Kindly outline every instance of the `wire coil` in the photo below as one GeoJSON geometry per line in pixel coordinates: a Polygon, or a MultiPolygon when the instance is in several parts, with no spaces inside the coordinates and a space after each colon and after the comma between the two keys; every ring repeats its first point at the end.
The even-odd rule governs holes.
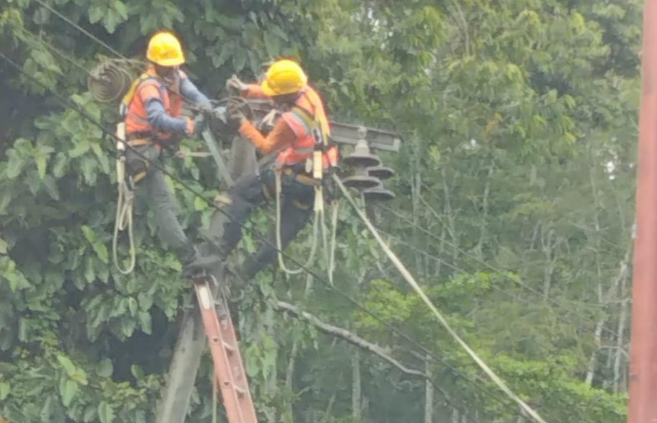
{"type": "Polygon", "coordinates": [[[96,101],[103,103],[119,103],[129,89],[136,76],[131,72],[131,68],[128,61],[120,59],[106,59],[90,72],[88,80],[88,90],[96,101]]]}

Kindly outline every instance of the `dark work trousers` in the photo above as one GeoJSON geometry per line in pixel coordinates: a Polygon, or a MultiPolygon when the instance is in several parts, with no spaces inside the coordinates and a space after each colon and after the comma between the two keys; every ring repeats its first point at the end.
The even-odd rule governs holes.
{"type": "MultiPolygon", "coordinates": [[[[210,230],[206,237],[211,244],[218,249],[223,257],[227,257],[239,242],[242,236],[241,224],[245,222],[257,207],[269,199],[275,204],[275,174],[273,169],[267,169],[259,175],[249,174],[241,176],[229,191],[230,204],[221,208],[230,218],[217,210],[212,217],[210,230]]],[[[289,175],[284,173],[281,177],[281,242],[283,250],[290,243],[307,224],[313,211],[314,199],[314,187],[296,181],[294,175],[289,175]]],[[[262,269],[275,261],[277,256],[276,245],[276,228],[274,224],[268,236],[269,243],[263,242],[255,253],[244,261],[241,271],[241,276],[246,279],[250,279],[262,269]]]]}
{"type": "MultiPolygon", "coordinates": [[[[136,183],[135,191],[136,199],[141,205],[154,211],[156,220],[158,237],[172,249],[183,263],[187,263],[195,257],[195,248],[185,234],[176,216],[176,200],[166,182],[164,173],[152,164],[148,163],[131,149],[126,150],[126,169],[129,175],[133,175],[140,171],[147,170],[146,176],[136,183]]],[[[163,164],[160,160],[161,150],[154,144],[134,147],[135,150],[152,162],[163,164]]]]}

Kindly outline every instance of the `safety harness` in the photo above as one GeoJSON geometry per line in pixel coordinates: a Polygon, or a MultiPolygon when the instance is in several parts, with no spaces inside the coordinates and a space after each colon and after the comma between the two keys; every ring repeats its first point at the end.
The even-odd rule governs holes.
{"type": "Polygon", "coordinates": [[[329,280],[333,284],[334,255],[339,207],[339,200],[333,199],[332,203],[332,227],[331,244],[329,249],[327,229],[325,220],[324,191],[325,157],[327,163],[326,167],[329,173],[337,166],[338,151],[336,146],[331,140],[327,132],[319,120],[316,112],[311,116],[309,112],[303,108],[296,105],[291,108],[290,113],[302,121],[307,130],[312,136],[314,143],[310,149],[294,149],[297,153],[313,153],[305,162],[305,174],[293,171],[289,166],[284,166],[275,170],[276,180],[276,237],[279,267],[287,274],[299,274],[313,262],[316,252],[320,224],[322,232],[322,240],[329,280]],[[282,191],[281,172],[295,173],[295,180],[302,184],[312,186],[315,190],[313,229],[311,249],[306,263],[298,269],[290,269],[285,263],[282,254],[280,200],[282,191]]]}
{"type": "Polygon", "coordinates": [[[130,274],[134,269],[136,262],[136,253],[133,235],[133,216],[135,192],[134,193],[135,184],[145,177],[149,166],[146,162],[144,168],[130,175],[126,171],[126,143],[132,147],[146,145],[150,142],[144,137],[129,139],[126,135],[125,119],[128,115],[130,105],[139,86],[147,80],[158,80],[157,78],[145,72],[134,81],[119,106],[120,121],[117,125],[116,133],[117,139],[116,149],[117,153],[116,164],[118,191],[117,206],[112,248],[113,258],[116,268],[123,274],[130,274]],[[119,232],[127,230],[128,235],[129,249],[129,261],[128,266],[124,268],[119,264],[118,255],[118,242],[119,232]]]}
{"type": "Polygon", "coordinates": [[[134,269],[136,262],[136,254],[133,236],[134,185],[132,178],[126,176],[125,165],[125,124],[122,122],[117,125],[117,130],[116,134],[117,138],[117,155],[116,166],[118,190],[117,207],[113,237],[112,251],[113,255],[113,260],[117,269],[123,274],[130,274],[134,269]],[[118,238],[119,232],[127,229],[128,234],[129,246],[129,263],[126,268],[122,268],[118,260],[118,238]]]}

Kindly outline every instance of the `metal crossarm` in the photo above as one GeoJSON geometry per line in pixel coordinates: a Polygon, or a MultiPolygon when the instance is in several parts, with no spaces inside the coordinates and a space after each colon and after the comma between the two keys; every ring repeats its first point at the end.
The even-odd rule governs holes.
{"type": "Polygon", "coordinates": [[[194,284],[205,330],[214,363],[214,376],[221,391],[224,405],[229,423],[257,423],[257,419],[249,388],[246,374],[240,353],[234,328],[225,297],[220,294],[217,302],[213,297],[209,281],[213,281],[213,277],[209,276],[194,284]]]}

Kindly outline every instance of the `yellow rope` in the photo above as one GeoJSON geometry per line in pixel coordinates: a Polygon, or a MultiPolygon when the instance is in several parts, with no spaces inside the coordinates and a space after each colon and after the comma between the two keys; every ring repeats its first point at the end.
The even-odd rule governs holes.
{"type": "MultiPolygon", "coordinates": [[[[130,190],[125,182],[125,157],[121,156],[116,162],[117,179],[118,187],[117,209],[115,219],[112,247],[113,260],[117,269],[121,273],[125,275],[130,274],[134,269],[136,262],[136,254],[133,235],[133,221],[134,193],[130,190]],[[128,267],[122,268],[118,259],[118,240],[119,232],[128,229],[129,251],[129,255],[130,259],[128,267]]],[[[120,139],[124,139],[124,127],[121,123],[117,128],[117,135],[120,139]]],[[[124,144],[117,142],[117,149],[124,151],[124,144]]]]}

